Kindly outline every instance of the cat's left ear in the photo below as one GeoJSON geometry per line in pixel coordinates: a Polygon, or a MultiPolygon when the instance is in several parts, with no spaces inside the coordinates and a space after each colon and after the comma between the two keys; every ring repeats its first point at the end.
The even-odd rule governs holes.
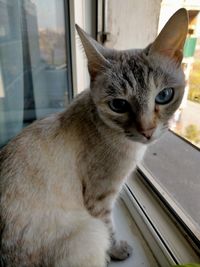
{"type": "Polygon", "coordinates": [[[109,67],[110,67],[110,62],[105,58],[103,54],[105,53],[105,48],[91,37],[77,25],[76,24],[76,29],[79,35],[87,57],[88,61],[88,69],[92,80],[94,80],[97,74],[102,71],[109,67]]]}
{"type": "Polygon", "coordinates": [[[171,17],[162,30],[156,39],[152,44],[150,48],[149,54],[157,53],[168,57],[172,59],[178,64],[180,65],[183,57],[183,49],[185,41],[188,31],[188,14],[186,10],[187,9],[181,8],[171,17]]]}

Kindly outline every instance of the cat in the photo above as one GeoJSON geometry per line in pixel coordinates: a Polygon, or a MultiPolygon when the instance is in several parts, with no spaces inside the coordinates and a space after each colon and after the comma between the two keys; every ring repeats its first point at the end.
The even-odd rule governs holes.
{"type": "Polygon", "coordinates": [[[66,111],[48,117],[37,121],[23,130],[20,134],[8,143],[0,152],[0,267],[11,267],[105,267],[109,259],[124,260],[130,255],[132,249],[126,241],[117,241],[111,215],[113,205],[124,182],[134,169],[137,162],[141,160],[148,144],[157,139],[166,131],[168,121],[180,104],[183,96],[185,83],[183,71],[181,69],[182,52],[187,33],[188,25],[187,11],[181,8],[170,19],[153,43],[144,49],[118,51],[106,48],[95,41],[78,26],[76,26],[88,60],[88,65],[91,81],[90,89],[86,90],[76,97],[66,111]]]}

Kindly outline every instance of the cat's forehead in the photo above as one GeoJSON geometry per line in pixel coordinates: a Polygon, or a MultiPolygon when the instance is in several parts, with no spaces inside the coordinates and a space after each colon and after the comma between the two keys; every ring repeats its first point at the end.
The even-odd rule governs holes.
{"type": "Polygon", "coordinates": [[[148,49],[144,50],[134,50],[122,51],[114,54],[108,58],[112,65],[111,69],[109,71],[108,79],[110,91],[116,94],[127,94],[136,96],[142,96],[148,95],[151,90],[156,89],[160,90],[162,87],[178,85],[178,84],[182,85],[184,80],[181,69],[174,64],[168,60],[158,56],[152,56],[154,57],[148,55],[148,49]],[[152,89],[152,84],[155,86],[152,89]]]}
{"type": "Polygon", "coordinates": [[[149,66],[148,62],[145,57],[144,53],[141,51],[126,51],[116,53],[111,57],[107,59],[111,62],[111,67],[109,71],[108,80],[110,92],[117,94],[127,95],[133,95],[137,96],[138,92],[141,94],[147,92],[147,89],[149,78],[153,70],[151,66],[149,66]]]}
{"type": "Polygon", "coordinates": [[[112,64],[113,67],[116,67],[122,70],[126,70],[128,69],[133,70],[136,68],[141,68],[148,67],[148,63],[145,57],[146,57],[146,50],[138,49],[130,49],[132,50],[114,51],[112,53],[108,53],[106,57],[112,64]]]}

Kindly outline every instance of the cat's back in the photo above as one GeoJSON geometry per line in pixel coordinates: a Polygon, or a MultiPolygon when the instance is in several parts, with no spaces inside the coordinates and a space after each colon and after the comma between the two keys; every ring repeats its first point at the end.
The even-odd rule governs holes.
{"type": "Polygon", "coordinates": [[[2,180],[6,173],[10,172],[12,175],[17,171],[28,168],[28,166],[33,165],[41,161],[44,156],[49,154],[52,145],[52,141],[55,140],[59,132],[60,122],[59,118],[60,114],[58,115],[53,115],[41,120],[38,120],[26,128],[6,145],[3,149],[0,150],[0,176],[2,180]]]}
{"type": "Polygon", "coordinates": [[[6,145],[0,152],[0,266],[5,267],[15,267],[23,265],[28,267],[37,266],[54,266],[54,261],[60,254],[59,245],[66,242],[69,236],[71,237],[85,222],[90,223],[90,218],[84,207],[82,196],[82,185],[76,173],[76,162],[75,160],[77,151],[74,145],[77,141],[72,118],[71,120],[70,110],[59,114],[48,117],[42,120],[37,121],[25,129],[15,138],[6,145]]]}
{"type": "Polygon", "coordinates": [[[7,144],[0,152],[0,193],[1,203],[8,203],[17,202],[23,203],[26,208],[43,204],[50,207],[51,203],[56,206],[63,202],[67,202],[67,197],[72,199],[71,195],[73,191],[74,196],[80,195],[80,184],[76,181],[75,166],[75,150],[72,139],[70,136],[70,125],[63,130],[62,121],[62,117],[66,115],[63,113],[59,113],[35,122],[26,128],[16,137],[7,144]],[[74,177],[74,180],[69,181],[70,177],[74,177]]]}

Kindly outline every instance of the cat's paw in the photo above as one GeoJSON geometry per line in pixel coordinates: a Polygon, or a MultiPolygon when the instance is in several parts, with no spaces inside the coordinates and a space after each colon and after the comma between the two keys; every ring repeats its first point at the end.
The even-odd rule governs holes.
{"type": "Polygon", "coordinates": [[[132,253],[133,249],[126,241],[118,241],[120,242],[116,242],[111,248],[110,247],[109,254],[112,260],[124,260],[129,257],[132,253]]]}

